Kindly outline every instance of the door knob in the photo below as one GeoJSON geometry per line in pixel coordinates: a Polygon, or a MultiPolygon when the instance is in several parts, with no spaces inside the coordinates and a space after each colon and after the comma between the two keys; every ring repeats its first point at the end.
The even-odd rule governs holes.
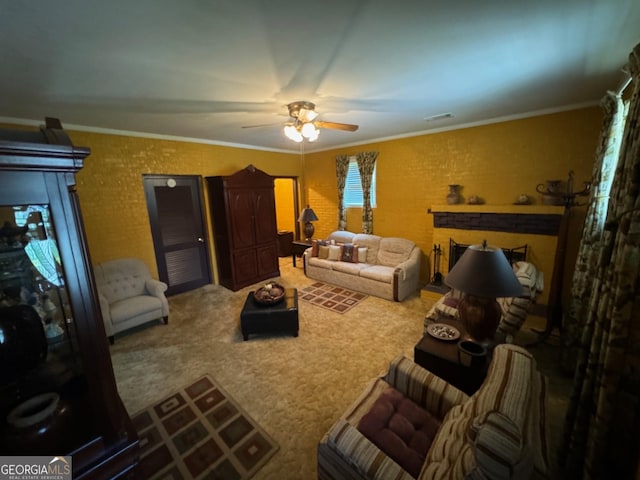
{"type": "Polygon", "coordinates": [[[205,242],[203,238],[202,237],[198,237],[197,240],[198,242],[203,243],[205,242]]]}

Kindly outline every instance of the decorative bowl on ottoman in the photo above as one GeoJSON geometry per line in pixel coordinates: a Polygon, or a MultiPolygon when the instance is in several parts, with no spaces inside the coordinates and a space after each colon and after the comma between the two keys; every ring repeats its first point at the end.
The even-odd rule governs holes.
{"type": "Polygon", "coordinates": [[[256,303],[263,305],[273,305],[278,303],[284,299],[285,293],[285,289],[282,285],[272,282],[256,290],[253,294],[256,303]]]}

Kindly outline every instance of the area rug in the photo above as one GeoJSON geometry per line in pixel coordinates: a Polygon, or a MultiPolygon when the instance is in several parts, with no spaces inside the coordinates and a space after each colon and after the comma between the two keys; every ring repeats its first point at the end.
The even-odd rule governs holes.
{"type": "Polygon", "coordinates": [[[279,448],[276,442],[207,374],[192,384],[143,410],[133,417],[133,422],[140,439],[140,461],[137,478],[172,480],[182,479],[213,480],[217,479],[234,480],[248,479],[263,466],[279,448]]]}
{"type": "Polygon", "coordinates": [[[345,313],[359,304],[366,299],[368,295],[332,285],[325,284],[321,282],[317,282],[309,286],[302,288],[299,293],[299,298],[314,305],[330,310],[337,313],[345,313]]]}

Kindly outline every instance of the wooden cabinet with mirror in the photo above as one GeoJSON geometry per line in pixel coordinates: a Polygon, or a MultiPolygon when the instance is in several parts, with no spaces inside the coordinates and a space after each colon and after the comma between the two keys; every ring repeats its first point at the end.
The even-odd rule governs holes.
{"type": "Polygon", "coordinates": [[[108,345],[100,312],[83,229],[79,203],[75,190],[75,174],[81,169],[90,149],[73,146],[57,120],[47,118],[47,125],[38,131],[0,130],[0,451],[6,455],[72,455],[73,478],[127,478],[133,475],[138,453],[137,438],[129,417],[118,395],[108,345]]]}

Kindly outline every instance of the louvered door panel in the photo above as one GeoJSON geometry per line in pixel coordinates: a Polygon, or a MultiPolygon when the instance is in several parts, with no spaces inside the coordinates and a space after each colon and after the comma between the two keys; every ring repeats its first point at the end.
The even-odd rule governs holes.
{"type": "Polygon", "coordinates": [[[195,281],[203,277],[205,273],[200,266],[200,257],[201,253],[200,248],[184,249],[165,253],[165,259],[167,267],[169,284],[174,285],[184,284],[195,281]]]}

